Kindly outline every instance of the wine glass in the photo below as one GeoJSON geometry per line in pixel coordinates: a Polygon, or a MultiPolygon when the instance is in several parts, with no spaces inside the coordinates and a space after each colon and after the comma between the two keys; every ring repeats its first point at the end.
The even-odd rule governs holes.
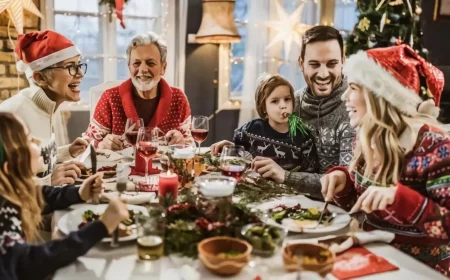
{"type": "Polygon", "coordinates": [[[145,176],[147,184],[149,184],[148,169],[148,162],[152,156],[154,156],[157,152],[159,143],[158,134],[158,130],[154,128],[142,127],[138,130],[136,145],[138,154],[145,159],[146,166],[145,171],[145,176]]]}
{"type": "Polygon", "coordinates": [[[132,145],[133,149],[133,155],[137,154],[136,153],[136,143],[138,134],[138,130],[142,127],[144,127],[144,123],[142,118],[137,119],[133,118],[128,118],[126,122],[125,129],[125,135],[127,139],[128,142],[132,145]]]}
{"type": "Polygon", "coordinates": [[[193,116],[191,128],[191,132],[192,136],[194,139],[198,144],[198,154],[200,154],[200,151],[201,143],[207,138],[209,129],[209,122],[208,117],[204,116],[193,116]]]}
{"type": "Polygon", "coordinates": [[[247,163],[245,159],[245,150],[243,146],[235,145],[231,145],[229,146],[225,146],[222,151],[220,159],[220,168],[223,175],[228,176],[234,177],[238,181],[240,180],[247,166],[247,163]]]}

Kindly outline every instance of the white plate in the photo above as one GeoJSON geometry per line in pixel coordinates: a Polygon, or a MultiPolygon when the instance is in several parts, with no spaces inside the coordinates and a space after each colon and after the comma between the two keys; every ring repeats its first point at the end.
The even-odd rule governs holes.
{"type": "MultiPolygon", "coordinates": [[[[329,204],[327,209],[331,212],[339,213],[334,219],[329,226],[320,225],[316,228],[312,228],[314,224],[311,224],[310,228],[304,227],[303,229],[284,223],[283,226],[290,231],[295,232],[302,233],[300,232],[309,233],[327,233],[336,231],[341,229],[345,227],[350,223],[351,219],[350,215],[342,209],[336,206],[329,204]]],[[[292,207],[300,203],[302,208],[315,208],[319,210],[322,210],[324,206],[324,203],[311,200],[306,198],[302,199],[288,198],[281,199],[264,203],[256,207],[256,209],[263,210],[268,210],[273,208],[281,204],[283,204],[288,207],[292,207]]],[[[280,226],[280,225],[270,218],[267,222],[268,224],[280,226]]],[[[289,220],[290,219],[285,219],[282,221],[289,220]]]]}
{"type": "MultiPolygon", "coordinates": [[[[82,216],[85,211],[90,210],[96,213],[103,213],[106,209],[108,205],[106,204],[100,204],[98,205],[86,205],[82,207],[76,209],[64,215],[58,222],[58,227],[63,233],[67,235],[71,232],[79,230],[78,226],[82,221],[82,216]]],[[[145,207],[141,206],[131,205],[126,205],[129,210],[139,211],[145,215],[148,215],[148,211],[145,207]]],[[[137,235],[136,230],[133,230],[131,235],[124,237],[120,237],[118,241],[128,241],[132,240],[137,239],[137,235]]],[[[102,240],[102,242],[110,242],[112,238],[108,237],[102,240]]]]}

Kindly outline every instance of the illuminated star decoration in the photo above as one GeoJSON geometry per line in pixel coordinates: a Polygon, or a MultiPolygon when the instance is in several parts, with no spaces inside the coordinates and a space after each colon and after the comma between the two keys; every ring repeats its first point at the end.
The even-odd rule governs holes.
{"type": "Polygon", "coordinates": [[[293,13],[289,15],[283,10],[278,1],[276,1],[276,8],[279,21],[270,21],[266,23],[267,26],[277,31],[276,35],[271,41],[268,45],[266,49],[268,49],[272,47],[279,42],[282,41],[284,42],[285,57],[288,57],[291,49],[292,42],[294,42],[300,47],[302,43],[301,38],[302,34],[312,26],[300,23],[304,7],[304,3],[301,4],[293,13]]]}
{"type": "Polygon", "coordinates": [[[40,17],[43,18],[43,16],[33,2],[33,0],[0,0],[0,13],[7,9],[8,14],[14,25],[18,33],[19,34],[23,34],[24,19],[23,8],[40,17]]]}

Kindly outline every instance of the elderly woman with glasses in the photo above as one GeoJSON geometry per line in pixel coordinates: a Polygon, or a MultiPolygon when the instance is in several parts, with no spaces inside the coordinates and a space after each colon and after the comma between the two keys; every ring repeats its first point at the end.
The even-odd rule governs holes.
{"type": "Polygon", "coordinates": [[[18,58],[17,69],[26,73],[30,81],[30,87],[23,89],[19,93],[0,104],[0,111],[5,111],[13,113],[21,118],[29,129],[31,134],[39,143],[44,161],[41,171],[38,175],[41,184],[54,185],[72,184],[81,174],[80,168],[85,167],[80,163],[74,163],[68,162],[56,165],[56,163],[67,161],[77,156],[87,148],[88,144],[86,140],[78,138],[70,145],[57,148],[53,128],[57,109],[65,101],[75,102],[80,100],[80,85],[88,66],[80,61],[80,52],[72,42],[60,34],[48,30],[39,32],[33,32],[19,36],[15,51],[18,58]]]}

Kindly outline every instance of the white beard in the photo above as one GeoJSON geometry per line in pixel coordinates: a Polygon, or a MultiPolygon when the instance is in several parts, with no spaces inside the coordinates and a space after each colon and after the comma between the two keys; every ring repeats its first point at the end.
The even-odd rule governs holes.
{"type": "Polygon", "coordinates": [[[160,80],[160,78],[157,79],[155,78],[148,82],[142,82],[138,81],[135,77],[131,77],[132,82],[136,89],[140,91],[148,91],[152,90],[155,86],[157,86],[160,80]]]}

